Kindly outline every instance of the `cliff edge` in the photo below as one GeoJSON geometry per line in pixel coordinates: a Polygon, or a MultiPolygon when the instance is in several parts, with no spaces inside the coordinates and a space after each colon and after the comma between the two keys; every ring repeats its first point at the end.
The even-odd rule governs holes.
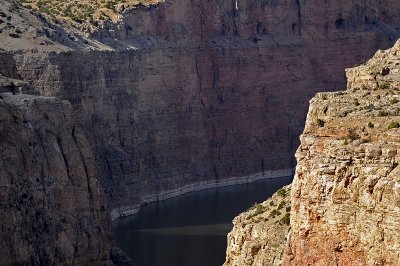
{"type": "MultiPolygon", "coordinates": [[[[378,51],[372,59],[365,64],[358,67],[346,70],[348,81],[348,87],[346,91],[330,93],[319,93],[311,100],[305,128],[301,138],[301,143],[296,153],[298,163],[291,191],[290,231],[286,243],[282,242],[278,250],[285,249],[283,261],[274,264],[295,265],[400,265],[400,234],[398,230],[400,226],[400,169],[399,165],[400,131],[400,40],[392,48],[385,51],[378,51]]],[[[265,265],[255,260],[256,256],[266,256],[270,260],[281,253],[248,254],[246,259],[241,259],[247,251],[243,248],[235,253],[229,252],[235,248],[233,241],[239,234],[237,222],[241,218],[235,218],[234,227],[228,238],[227,265],[265,265]],[[231,260],[237,263],[230,264],[231,260]]],[[[241,240],[251,246],[252,244],[265,245],[272,240],[246,235],[241,240]]],[[[245,227],[259,227],[264,221],[254,220],[245,227]]],[[[287,229],[280,230],[281,238],[286,235],[287,229]]]]}
{"type": "Polygon", "coordinates": [[[286,265],[304,265],[308,263],[323,265],[398,265],[400,261],[400,234],[398,230],[400,226],[400,169],[399,165],[400,131],[399,127],[400,95],[400,41],[393,48],[385,51],[378,51],[374,57],[364,65],[347,70],[348,89],[343,92],[318,94],[311,102],[304,132],[301,138],[301,144],[296,154],[298,164],[292,190],[291,233],[288,242],[285,261],[286,265]]]}

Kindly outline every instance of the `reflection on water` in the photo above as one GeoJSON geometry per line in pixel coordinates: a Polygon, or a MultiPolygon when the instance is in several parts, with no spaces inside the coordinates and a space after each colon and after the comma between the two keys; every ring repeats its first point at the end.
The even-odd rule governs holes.
{"type": "Polygon", "coordinates": [[[270,196],[278,189],[291,181],[293,177],[285,177],[277,179],[269,179],[249,184],[213,189],[188,194],[161,202],[152,203],[143,207],[137,215],[129,217],[118,219],[115,225],[116,229],[117,245],[131,257],[138,266],[213,266],[222,265],[225,259],[226,237],[232,226],[231,222],[234,217],[247,209],[256,202],[261,202],[270,196]]]}
{"type": "Polygon", "coordinates": [[[189,226],[177,227],[165,228],[143,229],[135,230],[138,232],[159,235],[166,235],[187,236],[201,236],[199,235],[208,236],[226,236],[228,232],[232,229],[232,224],[214,224],[212,225],[189,226]]]}

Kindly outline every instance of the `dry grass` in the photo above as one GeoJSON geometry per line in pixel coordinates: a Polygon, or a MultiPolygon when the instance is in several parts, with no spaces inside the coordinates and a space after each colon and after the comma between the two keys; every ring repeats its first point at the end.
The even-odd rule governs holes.
{"type": "Polygon", "coordinates": [[[118,21],[120,14],[126,9],[134,7],[141,4],[146,6],[158,3],[161,0],[81,0],[20,0],[25,7],[36,10],[48,16],[54,20],[66,21],[83,30],[92,30],[98,28],[104,21],[109,20],[114,22],[118,21]]]}

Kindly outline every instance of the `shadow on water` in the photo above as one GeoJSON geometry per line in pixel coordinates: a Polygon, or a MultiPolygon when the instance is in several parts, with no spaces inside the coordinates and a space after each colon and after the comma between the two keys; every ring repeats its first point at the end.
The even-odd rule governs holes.
{"type": "Polygon", "coordinates": [[[213,266],[222,265],[225,259],[226,239],[228,233],[232,228],[232,219],[240,213],[246,210],[256,202],[261,202],[265,200],[281,187],[288,184],[292,181],[292,177],[281,177],[283,178],[261,180],[253,183],[206,190],[201,192],[195,192],[160,202],[151,203],[143,207],[137,215],[118,219],[115,223],[117,245],[140,266],[213,266]]]}

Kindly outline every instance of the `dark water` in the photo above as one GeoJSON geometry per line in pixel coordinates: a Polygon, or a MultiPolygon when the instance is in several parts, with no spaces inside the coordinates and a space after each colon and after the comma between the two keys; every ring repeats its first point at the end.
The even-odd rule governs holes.
{"type": "Polygon", "coordinates": [[[264,180],[249,184],[212,189],[188,194],[161,202],[152,203],[143,207],[137,215],[117,220],[115,224],[116,230],[117,244],[139,266],[221,266],[225,259],[225,255],[227,234],[232,228],[231,222],[233,218],[250,207],[256,202],[262,202],[280,188],[291,182],[292,177],[283,177],[283,178],[264,180]]]}

